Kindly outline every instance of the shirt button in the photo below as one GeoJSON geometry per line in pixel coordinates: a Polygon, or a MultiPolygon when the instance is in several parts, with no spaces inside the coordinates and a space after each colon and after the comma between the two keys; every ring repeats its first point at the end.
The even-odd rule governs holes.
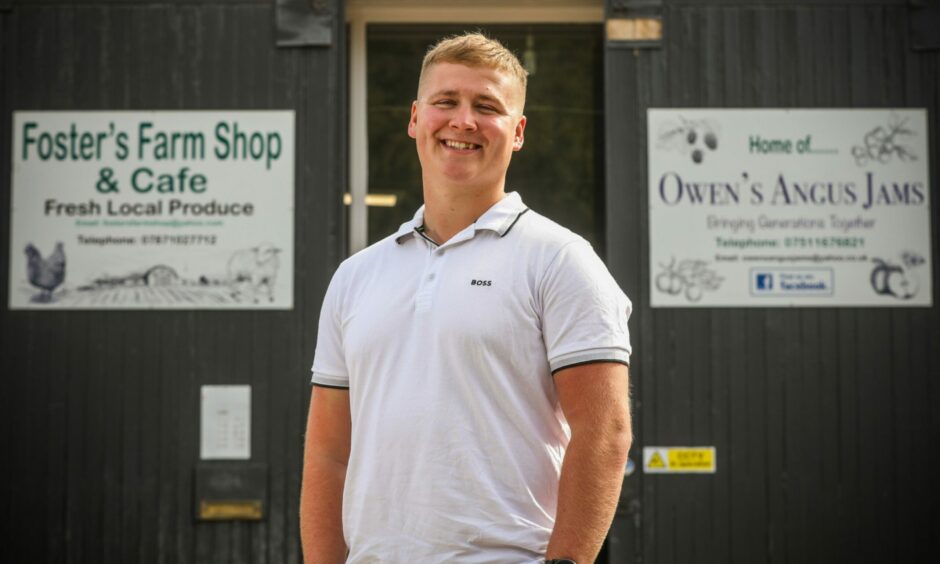
{"type": "Polygon", "coordinates": [[[427,277],[427,278],[429,281],[433,281],[435,279],[435,275],[434,273],[430,273],[427,277]]]}

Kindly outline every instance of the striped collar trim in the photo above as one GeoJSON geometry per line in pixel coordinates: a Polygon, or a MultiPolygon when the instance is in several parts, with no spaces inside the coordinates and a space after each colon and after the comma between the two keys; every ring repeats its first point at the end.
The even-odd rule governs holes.
{"type": "MultiPolygon", "coordinates": [[[[521,196],[516,192],[510,192],[505,197],[490,208],[471,226],[474,232],[480,230],[490,230],[498,234],[501,238],[506,236],[512,229],[523,215],[529,210],[522,201],[521,196]]],[[[424,232],[424,206],[422,205],[411,220],[402,224],[395,236],[396,243],[401,244],[410,237],[421,236],[428,239],[424,232]]]]}

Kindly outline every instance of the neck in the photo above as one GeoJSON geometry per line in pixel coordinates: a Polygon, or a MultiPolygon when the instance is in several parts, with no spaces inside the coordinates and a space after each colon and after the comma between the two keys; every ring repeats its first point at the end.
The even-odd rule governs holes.
{"type": "Polygon", "coordinates": [[[473,223],[489,209],[505,196],[504,180],[497,185],[484,188],[469,188],[465,186],[431,182],[425,177],[424,182],[424,223],[427,235],[441,245],[473,223]]]}

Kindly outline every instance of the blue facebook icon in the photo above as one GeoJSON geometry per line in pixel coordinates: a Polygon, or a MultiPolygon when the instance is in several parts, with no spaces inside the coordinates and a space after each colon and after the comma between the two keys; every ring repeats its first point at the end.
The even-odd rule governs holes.
{"type": "Polygon", "coordinates": [[[769,273],[760,273],[756,275],[756,285],[758,290],[772,290],[773,286],[773,275],[769,273]]]}

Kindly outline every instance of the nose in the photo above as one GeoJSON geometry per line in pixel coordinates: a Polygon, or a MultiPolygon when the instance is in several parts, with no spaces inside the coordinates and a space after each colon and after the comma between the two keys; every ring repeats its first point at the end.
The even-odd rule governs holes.
{"type": "Polygon", "coordinates": [[[450,127],[457,130],[468,131],[473,131],[477,128],[472,108],[467,105],[462,104],[453,110],[450,121],[450,127]]]}

